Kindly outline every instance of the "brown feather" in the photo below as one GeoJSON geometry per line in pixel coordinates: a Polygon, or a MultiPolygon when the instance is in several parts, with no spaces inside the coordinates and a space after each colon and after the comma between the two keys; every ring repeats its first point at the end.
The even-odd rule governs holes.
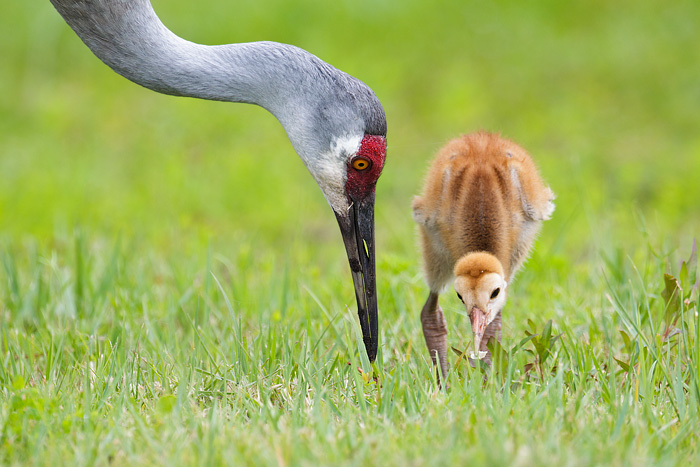
{"type": "Polygon", "coordinates": [[[474,340],[480,357],[490,361],[486,346],[489,338],[494,337],[500,341],[501,331],[501,310],[505,303],[507,284],[526,259],[543,220],[549,219],[554,209],[554,194],[542,181],[535,165],[526,151],[511,141],[486,132],[479,132],[453,139],[439,151],[428,172],[422,194],[414,198],[412,206],[414,218],[419,227],[424,260],[425,277],[431,291],[420,315],[427,346],[435,364],[439,363],[443,374],[447,371],[446,350],[446,321],[438,302],[439,293],[456,278],[455,287],[463,300],[472,321],[472,328],[479,328],[474,340]]]}
{"type": "Polygon", "coordinates": [[[444,287],[452,276],[454,266],[461,257],[471,252],[483,251],[491,253],[501,262],[505,276],[509,280],[521,265],[530,249],[542,221],[552,215],[554,194],[542,181],[533,162],[526,151],[511,141],[490,133],[480,132],[453,139],[439,151],[428,173],[422,195],[415,198],[413,204],[414,216],[420,227],[427,279],[433,291],[444,287]]]}

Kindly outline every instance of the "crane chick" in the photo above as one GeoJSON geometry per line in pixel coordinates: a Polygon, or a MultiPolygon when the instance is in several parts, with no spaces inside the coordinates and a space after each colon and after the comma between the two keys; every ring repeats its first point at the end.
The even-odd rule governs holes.
{"type": "Polygon", "coordinates": [[[453,281],[458,296],[464,304],[469,315],[474,335],[474,351],[470,357],[491,361],[486,345],[491,337],[501,340],[501,312],[505,304],[508,284],[525,260],[543,221],[550,218],[555,208],[553,191],[541,180],[535,165],[525,150],[512,142],[490,133],[478,132],[452,140],[440,150],[429,170],[422,195],[415,197],[412,206],[414,219],[419,226],[424,262],[425,276],[430,292],[421,313],[421,321],[425,339],[434,364],[439,364],[444,376],[447,371],[446,320],[438,302],[439,294],[453,281]]]}

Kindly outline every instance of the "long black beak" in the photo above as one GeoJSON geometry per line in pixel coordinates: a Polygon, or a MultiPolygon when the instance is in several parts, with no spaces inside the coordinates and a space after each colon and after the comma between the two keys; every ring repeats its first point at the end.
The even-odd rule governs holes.
{"type": "Polygon", "coordinates": [[[374,242],[374,193],[372,192],[362,200],[354,201],[346,213],[335,213],[343,238],[352,274],[358,308],[358,313],[365,346],[370,362],[375,362],[378,346],[378,318],[376,286],[374,242]]]}

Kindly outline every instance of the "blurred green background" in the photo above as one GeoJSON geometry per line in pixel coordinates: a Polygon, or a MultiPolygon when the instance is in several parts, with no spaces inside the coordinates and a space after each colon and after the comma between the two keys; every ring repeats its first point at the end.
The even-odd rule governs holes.
{"type": "MultiPolygon", "coordinates": [[[[499,132],[529,150],[559,198],[555,219],[547,224],[539,249],[557,245],[557,253],[575,254],[601,235],[629,242],[634,212],[641,212],[661,235],[677,238],[692,235],[700,220],[700,136],[697,113],[700,102],[700,41],[698,35],[700,8],[697,2],[560,2],[402,1],[344,1],[323,5],[310,1],[177,2],[160,0],[152,3],[166,25],[181,36],[200,43],[213,44],[266,39],[298,45],[369,84],[384,103],[389,124],[389,152],[387,165],[378,187],[377,226],[380,259],[394,253],[415,256],[409,205],[433,153],[451,137],[481,129],[499,132]]],[[[3,6],[0,79],[0,233],[11,238],[46,238],[79,225],[106,238],[116,234],[144,237],[155,248],[212,242],[218,250],[244,235],[270,244],[265,246],[285,253],[298,237],[303,243],[328,244],[340,258],[340,244],[331,213],[274,118],[258,107],[162,96],[139,87],[112,72],[89,52],[47,2],[11,2],[3,6]]]]}

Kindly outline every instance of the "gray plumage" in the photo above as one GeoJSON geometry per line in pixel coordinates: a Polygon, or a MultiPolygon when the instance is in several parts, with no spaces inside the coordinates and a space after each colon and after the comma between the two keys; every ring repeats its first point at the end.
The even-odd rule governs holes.
{"type": "Polygon", "coordinates": [[[58,12],[97,57],[119,74],[140,85],[160,93],[214,100],[256,104],[271,112],[284,127],[295,149],[307,166],[314,155],[327,151],[335,138],[365,134],[386,135],[386,123],[384,111],[373,91],[361,81],[333,67],[298,47],[272,42],[259,42],[213,46],[200,45],[180,38],[162,24],[148,0],[50,0],[58,12]]]}
{"type": "Polygon", "coordinates": [[[374,189],[386,157],[386,124],[384,110],[372,90],[362,82],[340,71],[300,48],[289,45],[267,42],[206,46],[181,39],[162,24],[148,0],[51,0],[52,4],[93,53],[116,72],[136,83],[160,93],[214,100],[256,104],[268,110],[280,121],[295,149],[314,178],[334,212],[340,228],[351,269],[364,341],[370,362],[376,358],[378,347],[378,322],[374,246],[374,189]],[[364,166],[357,168],[352,162],[362,158],[364,166]]]}

